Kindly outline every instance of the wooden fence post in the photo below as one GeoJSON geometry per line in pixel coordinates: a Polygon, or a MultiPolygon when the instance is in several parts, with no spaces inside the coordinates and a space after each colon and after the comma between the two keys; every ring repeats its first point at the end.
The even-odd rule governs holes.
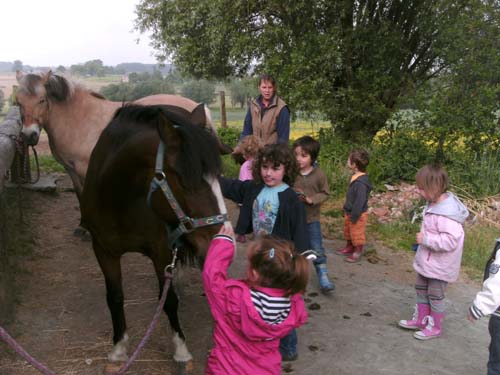
{"type": "Polygon", "coordinates": [[[223,128],[227,128],[226,110],[225,103],[225,91],[220,91],[220,95],[221,111],[221,125],[223,128]]]}
{"type": "Polygon", "coordinates": [[[4,120],[0,125],[0,193],[2,192],[4,185],[5,174],[11,166],[16,153],[16,144],[14,139],[18,137],[21,129],[19,125],[20,119],[20,114],[18,106],[11,106],[4,120]]]}

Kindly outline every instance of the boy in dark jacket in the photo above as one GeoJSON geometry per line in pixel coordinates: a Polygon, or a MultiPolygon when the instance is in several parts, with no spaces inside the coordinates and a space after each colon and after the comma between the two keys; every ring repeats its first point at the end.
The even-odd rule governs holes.
{"type": "Polygon", "coordinates": [[[349,155],[347,165],[354,172],[350,180],[343,209],[344,213],[344,236],[347,242],[346,247],[337,251],[337,254],[346,256],[345,261],[352,263],[359,262],[363,252],[363,247],[366,243],[366,238],[365,234],[368,217],[368,200],[369,194],[372,189],[372,185],[366,173],[366,168],[369,162],[369,156],[366,150],[360,149],[355,149],[349,155]]]}

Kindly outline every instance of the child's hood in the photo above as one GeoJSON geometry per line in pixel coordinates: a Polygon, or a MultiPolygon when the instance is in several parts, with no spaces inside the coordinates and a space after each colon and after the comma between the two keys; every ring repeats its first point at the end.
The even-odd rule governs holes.
{"type": "Polygon", "coordinates": [[[353,175],[354,179],[351,182],[351,184],[356,183],[360,183],[365,185],[369,191],[371,191],[373,187],[369,179],[367,174],[360,174],[359,176],[353,175]]]}
{"type": "Polygon", "coordinates": [[[427,206],[424,210],[424,214],[428,213],[433,214],[445,216],[453,220],[463,224],[469,215],[469,212],[463,203],[451,192],[447,192],[447,198],[440,202],[432,206],[427,206]]]}
{"type": "Polygon", "coordinates": [[[229,305],[229,311],[235,308],[240,311],[241,326],[241,330],[244,336],[251,341],[265,341],[283,337],[293,328],[297,327],[305,323],[307,316],[303,301],[299,295],[290,296],[291,302],[291,310],[287,318],[281,323],[273,325],[267,323],[261,318],[250,297],[248,289],[244,292],[249,294],[237,300],[231,299],[226,302],[230,305],[233,304],[239,304],[239,307],[234,306],[232,309],[229,305]]]}

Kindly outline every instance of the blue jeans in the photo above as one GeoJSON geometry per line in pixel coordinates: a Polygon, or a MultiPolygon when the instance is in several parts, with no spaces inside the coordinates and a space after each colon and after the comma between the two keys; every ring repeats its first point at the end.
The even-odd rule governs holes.
{"type": "Polygon", "coordinates": [[[287,336],[283,337],[280,341],[280,353],[284,356],[290,357],[295,355],[297,352],[297,336],[296,329],[293,329],[287,336]]]}
{"type": "Polygon", "coordinates": [[[487,375],[500,375],[500,317],[493,315],[490,318],[488,327],[491,338],[491,341],[489,347],[489,359],[487,365],[487,375]]]}
{"type": "Polygon", "coordinates": [[[319,221],[315,221],[307,224],[308,231],[310,239],[310,243],[311,249],[315,251],[318,255],[318,258],[312,262],[316,265],[322,264],[326,264],[327,260],[325,250],[322,243],[322,239],[321,226],[319,221]]]}

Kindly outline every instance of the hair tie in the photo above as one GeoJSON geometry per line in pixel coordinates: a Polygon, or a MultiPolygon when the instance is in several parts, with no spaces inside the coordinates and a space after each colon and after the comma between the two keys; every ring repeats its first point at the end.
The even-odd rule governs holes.
{"type": "Polygon", "coordinates": [[[269,252],[269,258],[272,258],[270,259],[274,258],[275,253],[275,249],[273,248],[271,248],[269,252]]]}

